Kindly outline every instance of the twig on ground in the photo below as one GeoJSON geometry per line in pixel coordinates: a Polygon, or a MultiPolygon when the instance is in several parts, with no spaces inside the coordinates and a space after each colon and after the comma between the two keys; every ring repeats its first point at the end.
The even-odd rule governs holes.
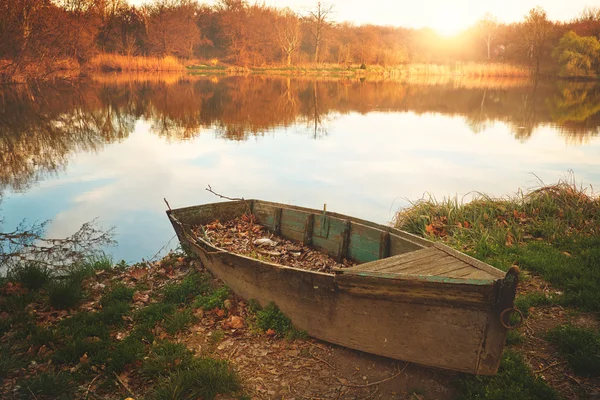
{"type": "Polygon", "coordinates": [[[536,374],[542,373],[543,372],[549,369],[559,365],[566,364],[566,361],[561,361],[563,362],[556,362],[552,363],[545,367],[535,371],[532,371],[536,374]]]}
{"type": "Polygon", "coordinates": [[[113,372],[113,373],[117,380],[127,391],[131,396],[131,397],[136,398],[136,396],[132,390],[123,382],[116,372],[113,372]]]}
{"type": "Polygon", "coordinates": [[[28,391],[30,392],[35,400],[39,400],[38,399],[35,395],[31,390],[28,385],[27,387],[28,391]]]}
{"type": "Polygon", "coordinates": [[[90,394],[90,390],[95,381],[100,377],[100,374],[98,374],[91,382],[88,386],[85,397],[85,399],[88,399],[90,394]]]}
{"type": "Polygon", "coordinates": [[[402,373],[410,364],[411,363],[407,363],[399,372],[392,376],[385,379],[367,384],[361,385],[348,384],[344,384],[344,386],[355,388],[364,388],[374,386],[391,380],[397,377],[402,374],[402,373]]]}
{"type": "Polygon", "coordinates": [[[323,363],[330,367],[330,368],[335,370],[336,368],[328,362],[320,357],[313,355],[309,348],[309,351],[308,351],[311,357],[318,361],[323,363]]]}

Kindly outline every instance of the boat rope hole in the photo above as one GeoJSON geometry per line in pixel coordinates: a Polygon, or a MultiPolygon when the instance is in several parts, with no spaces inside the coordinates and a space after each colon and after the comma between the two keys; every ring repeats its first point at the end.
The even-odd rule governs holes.
{"type": "Polygon", "coordinates": [[[504,310],[500,315],[500,321],[503,326],[507,329],[516,329],[520,327],[524,324],[524,316],[522,312],[518,309],[514,307],[504,310]],[[519,320],[516,324],[512,325],[510,323],[511,317],[514,313],[517,315],[519,320]],[[506,320],[505,317],[508,313],[508,317],[506,320]]]}

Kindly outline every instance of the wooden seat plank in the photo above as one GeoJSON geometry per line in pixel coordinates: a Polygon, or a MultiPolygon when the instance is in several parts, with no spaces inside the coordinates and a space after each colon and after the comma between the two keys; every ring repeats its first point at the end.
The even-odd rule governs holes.
{"type": "Polygon", "coordinates": [[[411,273],[408,271],[417,271],[428,267],[435,263],[440,262],[449,257],[448,255],[441,253],[436,253],[407,263],[403,263],[399,265],[394,265],[394,266],[379,270],[379,271],[389,273],[387,272],[402,273],[411,273]]]}
{"type": "Polygon", "coordinates": [[[445,256],[432,263],[424,265],[417,265],[408,269],[402,272],[405,273],[420,275],[432,275],[430,271],[438,270],[444,267],[451,265],[455,266],[450,270],[454,270],[459,268],[463,268],[467,265],[461,261],[451,256],[445,255],[445,256]]]}
{"type": "Polygon", "coordinates": [[[432,254],[439,254],[439,250],[432,247],[400,255],[390,257],[376,261],[371,262],[357,265],[353,267],[348,268],[349,270],[358,271],[378,271],[385,268],[406,263],[420,258],[426,257],[432,254]]]}

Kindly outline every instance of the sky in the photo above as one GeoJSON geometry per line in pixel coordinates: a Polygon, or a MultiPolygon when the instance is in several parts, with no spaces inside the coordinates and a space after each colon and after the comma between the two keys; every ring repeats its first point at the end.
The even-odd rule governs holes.
{"type": "MultiPolygon", "coordinates": [[[[549,19],[557,21],[567,21],[577,17],[586,6],[591,7],[600,6],[598,0],[494,0],[419,0],[415,1],[365,0],[326,0],[321,3],[334,6],[333,20],[337,22],[347,21],[357,24],[372,24],[411,27],[413,28],[430,27],[443,34],[454,34],[472,25],[488,11],[501,21],[507,23],[516,22],[522,20],[529,10],[539,5],[546,10],[549,19]]],[[[306,13],[315,7],[317,0],[256,0],[261,3],[282,8],[287,6],[297,12],[306,13]]],[[[140,4],[150,0],[130,0],[134,4],[140,4]]],[[[203,3],[215,4],[218,0],[210,0],[203,3]]]]}

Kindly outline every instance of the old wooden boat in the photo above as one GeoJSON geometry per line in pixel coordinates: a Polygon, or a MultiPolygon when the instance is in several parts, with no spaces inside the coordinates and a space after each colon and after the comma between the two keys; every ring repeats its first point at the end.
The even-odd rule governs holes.
{"type": "Polygon", "coordinates": [[[263,306],[272,300],[291,319],[296,327],[319,339],[346,347],[401,360],[447,369],[485,375],[495,374],[501,358],[518,279],[518,269],[514,267],[506,273],[445,246],[390,227],[335,213],[256,200],[244,200],[209,204],[171,210],[167,214],[181,242],[199,256],[205,267],[222,280],[237,294],[246,299],[257,299],[263,306]],[[287,267],[232,253],[216,247],[208,238],[195,236],[191,228],[217,220],[226,221],[245,213],[252,213],[260,224],[280,236],[307,244],[339,259],[346,257],[359,263],[353,267],[322,273],[287,267]]]}

